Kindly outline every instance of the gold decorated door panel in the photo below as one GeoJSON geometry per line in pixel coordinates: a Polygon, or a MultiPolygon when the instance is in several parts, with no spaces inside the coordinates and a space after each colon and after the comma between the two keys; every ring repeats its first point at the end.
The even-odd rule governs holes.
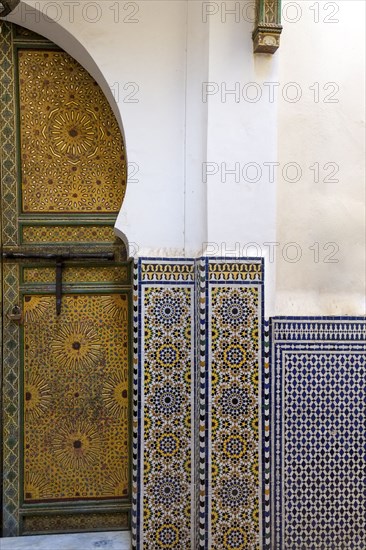
{"type": "Polygon", "coordinates": [[[1,133],[1,245],[2,341],[2,536],[99,530],[130,529],[130,366],[131,264],[127,262],[124,244],[114,237],[113,226],[125,193],[126,167],[123,140],[116,120],[100,88],[92,78],[74,59],[41,37],[14,25],[4,22],[0,37],[1,133]]]}

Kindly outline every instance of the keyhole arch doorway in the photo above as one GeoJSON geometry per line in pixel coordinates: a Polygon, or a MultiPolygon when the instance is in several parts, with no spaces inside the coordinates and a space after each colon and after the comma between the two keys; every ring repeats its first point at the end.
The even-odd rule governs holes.
{"type": "Polygon", "coordinates": [[[92,530],[129,529],[131,502],[131,382],[131,263],[126,261],[126,249],[114,235],[114,224],[125,194],[127,174],[124,142],[117,119],[98,84],[77,61],[57,45],[24,27],[3,22],[1,38],[1,81],[4,103],[1,116],[2,168],[1,181],[2,247],[3,357],[2,399],[3,403],[3,500],[2,536],[92,530]]]}
{"type": "MultiPolygon", "coordinates": [[[[101,60],[97,59],[95,53],[91,53],[83,43],[80,37],[72,32],[73,28],[67,28],[63,25],[58,12],[54,14],[56,17],[52,19],[52,14],[52,10],[44,10],[41,4],[37,2],[32,3],[25,0],[16,0],[9,2],[5,2],[10,12],[5,19],[24,29],[37,34],[41,37],[47,39],[61,49],[66,52],[88,72],[98,85],[110,107],[113,113],[120,132],[124,150],[125,160],[124,189],[123,200],[120,205],[117,218],[123,211],[123,204],[127,191],[128,169],[126,142],[125,131],[120,109],[113,90],[113,86],[110,86],[104,72],[102,65],[101,60]]],[[[122,231],[120,227],[115,227],[115,235],[122,240],[127,252],[127,257],[131,256],[130,255],[128,235],[122,231]]]]}

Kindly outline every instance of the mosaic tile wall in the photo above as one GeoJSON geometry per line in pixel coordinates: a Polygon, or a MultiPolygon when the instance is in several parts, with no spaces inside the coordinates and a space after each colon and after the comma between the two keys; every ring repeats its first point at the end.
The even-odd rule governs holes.
{"type": "Polygon", "coordinates": [[[273,376],[273,475],[272,546],[273,550],[348,549],[366,549],[366,496],[365,459],[366,437],[365,427],[366,409],[366,318],[285,318],[273,319],[271,323],[272,340],[271,357],[273,376]]]}
{"type": "Polygon", "coordinates": [[[270,356],[270,333],[268,320],[264,320],[264,327],[262,340],[263,350],[262,390],[261,394],[262,404],[261,410],[262,414],[261,422],[262,432],[261,444],[262,446],[262,481],[263,485],[262,490],[262,531],[263,535],[262,544],[264,550],[271,550],[271,430],[271,379],[270,356]]]}
{"type": "Polygon", "coordinates": [[[262,304],[263,265],[261,261],[213,260],[207,259],[206,264],[206,396],[206,453],[206,504],[204,512],[208,533],[204,548],[229,550],[238,549],[257,549],[261,548],[260,523],[261,510],[260,479],[260,465],[261,458],[259,417],[261,376],[262,304]]]}
{"type": "Polygon", "coordinates": [[[193,478],[194,456],[193,448],[194,428],[194,387],[195,317],[195,268],[193,260],[175,261],[152,259],[138,262],[138,283],[137,287],[138,373],[138,415],[137,419],[139,434],[137,445],[138,478],[134,488],[137,492],[134,500],[135,536],[135,547],[139,549],[187,549],[194,548],[194,483],[193,478]]]}
{"type": "Polygon", "coordinates": [[[263,266],[261,260],[204,259],[196,260],[140,259],[136,265],[134,287],[135,359],[134,404],[134,457],[136,474],[133,481],[133,532],[134,548],[138,550],[158,550],[162,548],[178,550],[201,549],[239,550],[261,548],[262,510],[262,450],[260,442],[265,423],[259,421],[260,395],[263,374],[261,345],[263,326],[263,266]]]}

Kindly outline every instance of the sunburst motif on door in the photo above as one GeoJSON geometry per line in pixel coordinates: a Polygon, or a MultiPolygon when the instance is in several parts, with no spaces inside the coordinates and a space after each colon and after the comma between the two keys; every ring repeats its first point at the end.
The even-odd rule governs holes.
{"type": "Polygon", "coordinates": [[[19,78],[21,157],[22,186],[23,190],[22,208],[24,212],[83,212],[118,213],[122,202],[126,185],[126,163],[121,133],[114,115],[101,90],[85,70],[65,52],[37,50],[18,50],[19,78]]]}
{"type": "Polygon", "coordinates": [[[35,36],[3,21],[0,37],[0,82],[3,93],[0,114],[0,129],[2,146],[1,189],[2,244],[6,257],[2,266],[4,323],[3,327],[3,481],[2,492],[3,514],[3,535],[108,528],[128,528],[130,508],[129,398],[129,313],[130,273],[123,246],[114,236],[113,225],[122,203],[126,186],[126,165],[124,145],[118,123],[106,98],[96,82],[74,59],[40,36],[35,36]],[[56,271],[55,259],[59,255],[74,258],[56,271]],[[56,315],[56,290],[61,294],[61,315],[56,315]]]}
{"type": "Polygon", "coordinates": [[[62,318],[57,317],[55,311],[55,296],[37,295],[24,297],[24,366],[25,377],[24,392],[25,430],[24,441],[25,501],[39,501],[51,500],[125,497],[128,493],[129,480],[128,475],[128,327],[126,323],[128,308],[128,299],[115,299],[116,295],[64,295],[62,318]],[[112,316],[107,304],[118,303],[118,315],[112,316]],[[31,480],[32,490],[27,485],[27,480],[31,480]],[[48,480],[47,491],[44,486],[44,480],[48,480]],[[118,476],[117,486],[112,481],[118,476]],[[49,307],[44,309],[46,302],[49,307]]]}

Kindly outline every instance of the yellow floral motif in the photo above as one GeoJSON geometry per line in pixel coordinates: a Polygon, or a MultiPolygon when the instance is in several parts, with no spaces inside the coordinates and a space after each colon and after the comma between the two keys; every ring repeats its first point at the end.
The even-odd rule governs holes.
{"type": "Polygon", "coordinates": [[[259,475],[259,464],[258,460],[255,460],[251,467],[251,470],[254,475],[257,476],[259,475]]]}
{"type": "Polygon", "coordinates": [[[224,452],[228,457],[233,458],[242,458],[245,454],[247,447],[244,438],[239,435],[231,435],[224,440],[223,448],[224,452]]]}
{"type": "Polygon", "coordinates": [[[78,182],[73,182],[67,186],[67,191],[65,201],[67,209],[71,209],[76,210],[83,209],[86,207],[92,207],[93,203],[93,199],[89,195],[88,189],[82,184],[78,182]]]}
{"type": "Polygon", "coordinates": [[[25,471],[24,496],[26,502],[30,500],[35,501],[39,500],[43,498],[50,498],[52,495],[52,491],[47,480],[40,473],[25,471]]]}
{"type": "Polygon", "coordinates": [[[191,382],[191,372],[189,371],[188,370],[185,374],[184,379],[187,384],[190,384],[191,382]]]}
{"type": "Polygon", "coordinates": [[[184,332],[184,336],[186,340],[190,340],[191,338],[191,327],[189,326],[187,326],[184,332]]]}
{"type": "Polygon", "coordinates": [[[219,422],[217,418],[213,418],[211,424],[212,431],[214,434],[217,430],[219,426],[219,422]]]}
{"type": "Polygon", "coordinates": [[[247,536],[246,532],[242,529],[238,528],[230,528],[224,535],[224,548],[227,550],[247,550],[247,536]]]}
{"type": "Polygon", "coordinates": [[[235,344],[231,344],[225,349],[224,354],[224,360],[226,364],[233,368],[240,368],[245,365],[246,359],[246,353],[242,346],[235,344]]]}
{"type": "Polygon", "coordinates": [[[42,318],[47,310],[50,306],[51,299],[49,297],[33,295],[24,295],[24,313],[25,323],[29,322],[33,323],[42,318]]]}
{"type": "Polygon", "coordinates": [[[117,498],[126,497],[128,494],[128,478],[129,476],[127,463],[122,471],[120,473],[119,471],[115,472],[111,471],[108,476],[108,477],[104,483],[103,494],[108,497],[113,496],[117,498]]]}
{"type": "Polygon", "coordinates": [[[258,389],[259,380],[258,377],[258,372],[254,370],[251,376],[251,381],[256,390],[258,389]]]}
{"type": "Polygon", "coordinates": [[[126,322],[128,321],[128,302],[126,294],[113,294],[108,296],[100,298],[104,309],[107,315],[111,316],[114,320],[126,322]]]}
{"type": "Polygon", "coordinates": [[[252,518],[256,525],[257,524],[258,526],[259,522],[259,508],[258,499],[255,499],[255,505],[254,509],[252,513],[252,518]]]}
{"type": "Polygon", "coordinates": [[[84,469],[89,467],[98,462],[99,457],[102,444],[101,438],[96,427],[84,420],[73,423],[67,423],[63,426],[59,426],[58,432],[54,434],[53,443],[54,456],[56,460],[60,462],[62,466],[68,469],[84,469]]]}
{"type": "Polygon", "coordinates": [[[190,428],[191,426],[191,416],[190,407],[188,407],[188,413],[184,418],[184,423],[187,428],[190,428]]]}
{"type": "Polygon", "coordinates": [[[143,512],[144,514],[144,518],[146,521],[150,518],[151,514],[151,512],[149,508],[145,504],[143,512]]]}
{"type": "Polygon", "coordinates": [[[217,384],[219,383],[219,376],[217,372],[213,372],[212,375],[211,379],[211,383],[213,387],[218,385],[217,384]]]}
{"type": "Polygon", "coordinates": [[[156,352],[156,359],[158,364],[163,367],[167,367],[171,368],[177,365],[180,359],[180,352],[177,346],[176,346],[171,343],[167,344],[164,344],[159,347],[156,352]]]}
{"type": "Polygon", "coordinates": [[[48,50],[26,49],[18,51],[20,119],[22,195],[22,211],[27,212],[119,212],[126,186],[126,164],[123,140],[115,117],[103,93],[87,72],[65,52],[48,50]]]}
{"type": "Polygon", "coordinates": [[[144,428],[147,430],[149,430],[151,426],[151,419],[147,416],[145,416],[144,419],[144,428]]]}
{"type": "Polygon", "coordinates": [[[211,335],[212,342],[213,342],[218,339],[219,335],[219,332],[217,327],[216,326],[212,326],[211,335]]]}
{"type": "Polygon", "coordinates": [[[259,427],[259,421],[257,413],[254,413],[254,416],[250,423],[252,428],[254,432],[258,435],[259,427]]]}
{"type": "MultiPolygon", "coordinates": [[[[23,328],[24,343],[23,347],[24,387],[23,393],[24,427],[23,445],[24,451],[23,470],[38,474],[49,483],[49,492],[40,491],[35,500],[42,502],[85,499],[126,498],[129,484],[128,433],[129,403],[123,392],[128,388],[128,328],[125,323],[118,322],[106,314],[101,299],[107,294],[69,294],[65,292],[62,298],[62,311],[60,317],[55,314],[55,296],[34,296],[48,301],[48,306],[35,323],[25,322],[23,328]]],[[[32,300],[24,303],[24,308],[35,305],[32,300]]],[[[23,494],[33,492],[23,487],[23,494]]]]}
{"type": "Polygon", "coordinates": [[[51,513],[43,515],[28,515],[24,517],[23,522],[24,531],[34,534],[41,532],[58,532],[62,531],[67,532],[73,531],[77,532],[81,531],[106,530],[110,530],[128,528],[129,522],[129,515],[126,510],[121,512],[105,513],[92,513],[84,514],[80,513],[72,514],[59,514],[51,513]]]}
{"type": "Polygon", "coordinates": [[[165,433],[158,437],[157,442],[157,449],[160,454],[165,457],[171,457],[175,455],[178,451],[180,447],[180,440],[175,434],[171,433],[165,433]]]}
{"type": "Polygon", "coordinates": [[[47,225],[34,226],[31,225],[23,227],[23,232],[22,239],[24,244],[44,242],[56,243],[73,242],[77,243],[90,242],[94,243],[99,242],[113,243],[115,239],[113,227],[107,226],[77,226],[67,225],[57,226],[53,225],[45,226],[47,225]]]}
{"type": "Polygon", "coordinates": [[[46,381],[38,374],[36,375],[26,375],[24,394],[24,403],[25,417],[29,416],[35,420],[45,414],[49,408],[51,403],[51,396],[50,389],[46,381]]]}
{"type": "Polygon", "coordinates": [[[89,156],[96,153],[97,148],[95,144],[97,136],[96,119],[95,115],[89,110],[80,110],[74,101],[67,106],[67,110],[56,109],[49,113],[50,125],[50,136],[52,140],[51,148],[56,156],[63,154],[67,155],[71,158],[76,158],[85,153],[89,156]]]}
{"type": "Polygon", "coordinates": [[[51,349],[56,361],[61,365],[67,368],[74,369],[83,366],[91,366],[97,362],[101,355],[102,351],[102,345],[96,329],[89,323],[76,322],[69,325],[63,325],[51,343],[51,349]]]}
{"type": "Polygon", "coordinates": [[[217,478],[219,474],[219,467],[216,461],[215,462],[213,458],[211,466],[211,471],[212,479],[217,478]]]}
{"type": "Polygon", "coordinates": [[[127,370],[123,369],[115,374],[105,382],[102,394],[104,401],[107,407],[114,416],[127,422],[128,400],[128,377],[127,370]]]}
{"type": "Polygon", "coordinates": [[[190,474],[191,472],[191,459],[189,458],[184,462],[184,466],[183,466],[186,473],[190,474]]]}
{"type": "Polygon", "coordinates": [[[160,549],[161,548],[166,548],[168,549],[175,548],[179,540],[179,530],[175,525],[171,524],[164,524],[157,530],[156,537],[156,541],[160,549]]]}

